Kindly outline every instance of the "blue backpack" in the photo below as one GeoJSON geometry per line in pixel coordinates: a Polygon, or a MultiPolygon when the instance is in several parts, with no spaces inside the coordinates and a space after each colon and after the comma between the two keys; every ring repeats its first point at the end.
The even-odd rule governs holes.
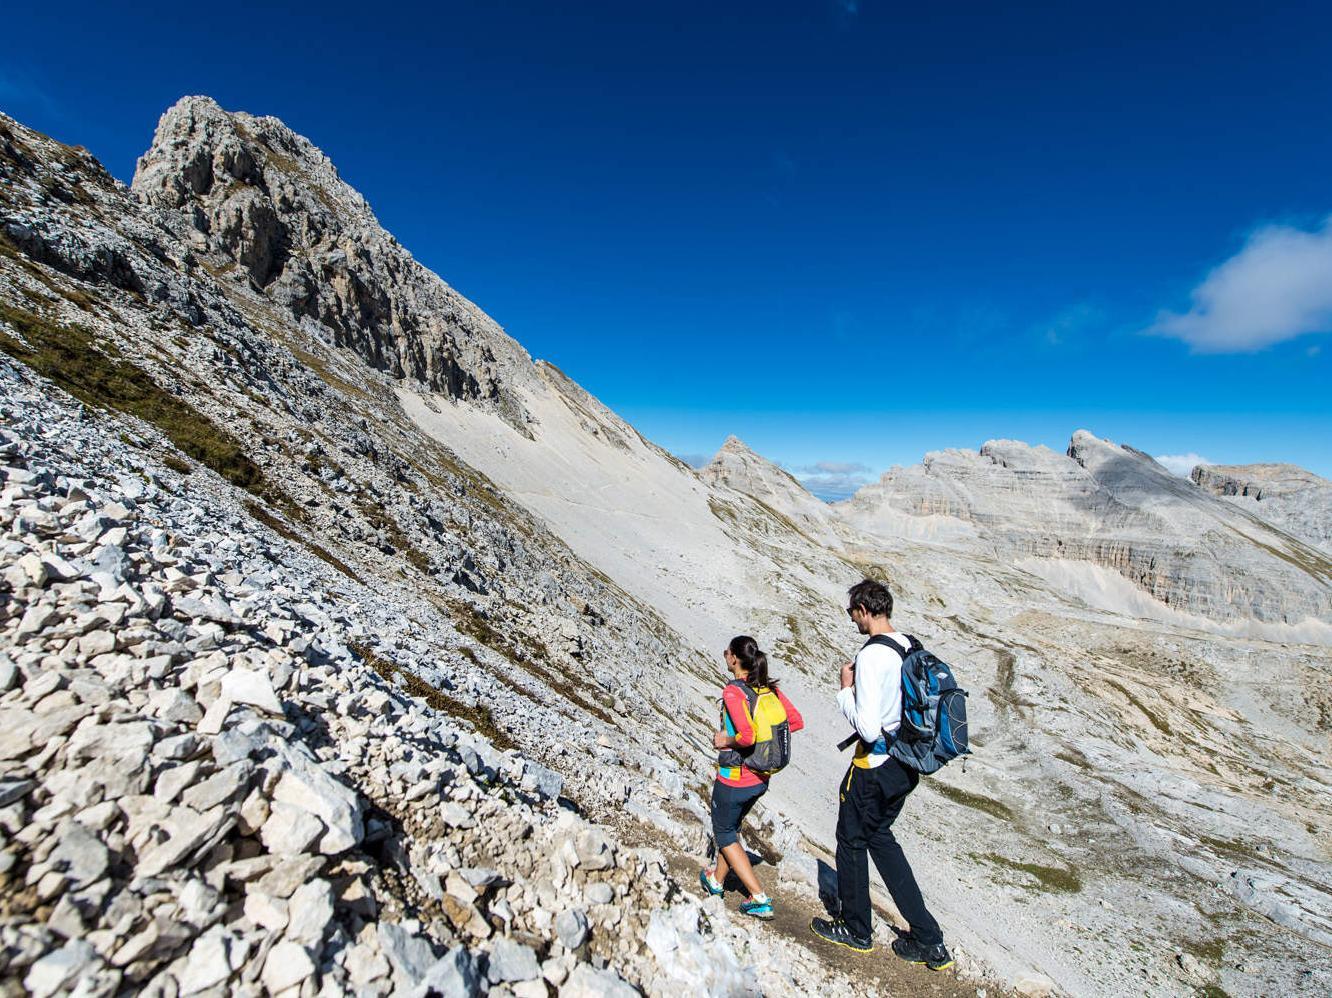
{"type": "MultiPolygon", "coordinates": [[[[902,704],[901,722],[897,732],[886,735],[888,754],[906,766],[924,775],[932,774],[954,758],[969,755],[966,707],[967,692],[957,685],[950,667],[924,648],[914,636],[904,635],[909,642],[909,649],[903,657],[901,669],[902,704]]],[[[865,643],[885,645],[902,655],[900,646],[885,635],[876,635],[865,643]]]]}

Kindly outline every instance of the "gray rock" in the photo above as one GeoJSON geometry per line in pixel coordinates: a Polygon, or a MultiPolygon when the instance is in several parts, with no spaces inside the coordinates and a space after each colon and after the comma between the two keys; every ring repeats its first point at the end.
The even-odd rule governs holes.
{"type": "Polygon", "coordinates": [[[475,961],[464,946],[455,946],[431,966],[419,983],[416,991],[412,992],[414,998],[426,998],[430,995],[440,995],[446,998],[468,998],[479,993],[481,984],[475,961]]]}
{"type": "Polygon", "coordinates": [[[202,599],[187,597],[177,597],[172,600],[172,607],[177,613],[196,620],[210,621],[227,626],[241,626],[243,622],[226,602],[217,596],[202,599]]]}
{"type": "Polygon", "coordinates": [[[459,875],[473,888],[479,890],[508,882],[500,872],[490,867],[465,867],[458,870],[459,875]]]}
{"type": "Polygon", "coordinates": [[[327,880],[318,879],[303,885],[292,894],[289,904],[289,919],[285,934],[286,938],[317,952],[332,920],[334,911],[332,889],[327,880]]]}
{"type": "Polygon", "coordinates": [[[586,870],[595,871],[611,869],[615,866],[615,853],[613,844],[603,830],[594,826],[580,830],[573,841],[579,866],[586,870]]]}
{"type": "Polygon", "coordinates": [[[450,828],[469,829],[475,827],[476,822],[471,813],[461,805],[455,802],[450,801],[442,804],[439,811],[441,820],[450,828]]]}
{"type": "Polygon", "coordinates": [[[283,707],[275,692],[268,676],[261,672],[238,668],[230,671],[222,679],[222,696],[234,704],[247,704],[271,714],[282,716],[283,707]]]}
{"type": "Polygon", "coordinates": [[[169,836],[165,841],[148,846],[139,857],[136,873],[142,877],[153,877],[195,855],[204,853],[235,825],[236,817],[220,806],[201,814],[184,807],[176,807],[162,826],[169,836]]]}
{"type": "Polygon", "coordinates": [[[53,607],[39,604],[30,607],[24,612],[14,636],[21,639],[41,631],[55,618],[55,611],[53,607]]]}
{"type": "Polygon", "coordinates": [[[288,748],[284,743],[277,743],[282,758],[281,775],[273,791],[273,801],[306,811],[320,819],[326,828],[317,845],[318,850],[325,855],[333,855],[351,848],[360,842],[364,834],[361,803],[356,793],[327,773],[316,763],[305,756],[288,748]]]}
{"type": "Polygon", "coordinates": [[[57,844],[47,860],[65,874],[76,888],[86,887],[106,875],[110,862],[110,856],[106,847],[92,832],[76,821],[66,821],[59,827],[57,844]]]}
{"type": "Polygon", "coordinates": [[[283,932],[289,921],[289,913],[288,901],[270,896],[257,890],[247,892],[243,906],[244,914],[250,921],[271,933],[278,934],[283,932]]]}
{"type": "Polygon", "coordinates": [[[557,935],[561,943],[569,950],[577,950],[587,940],[589,928],[588,918],[582,910],[577,908],[563,910],[556,918],[555,925],[557,935]]]}
{"type": "Polygon", "coordinates": [[[1296,466],[1288,464],[1254,464],[1238,466],[1199,465],[1192,470],[1191,478],[1200,488],[1218,496],[1328,554],[1332,554],[1332,482],[1296,466]]]}
{"type": "Polygon", "coordinates": [[[324,834],[325,826],[316,816],[305,810],[279,801],[270,805],[268,816],[261,828],[260,835],[265,847],[272,852],[282,855],[294,855],[311,851],[324,834]]]}
{"type": "Polygon", "coordinates": [[[196,939],[180,972],[180,995],[185,996],[195,994],[227,981],[233,970],[230,959],[231,940],[223,929],[216,926],[196,939]]]}
{"type": "Polygon", "coordinates": [[[585,891],[585,896],[589,904],[595,905],[610,904],[614,898],[614,891],[609,884],[602,882],[596,882],[588,885],[585,891]]]}
{"type": "Polygon", "coordinates": [[[1191,954],[1181,952],[1176,955],[1177,962],[1181,970],[1190,978],[1205,985],[1215,983],[1219,976],[1214,969],[1208,967],[1191,954]]]}
{"type": "Polygon", "coordinates": [[[308,952],[303,946],[287,939],[273,946],[269,951],[263,967],[262,978],[263,984],[270,994],[277,994],[302,982],[313,977],[316,968],[308,952]]]}
{"type": "Polygon", "coordinates": [[[560,989],[560,998],[639,998],[640,992],[613,971],[609,969],[597,969],[586,963],[580,963],[574,969],[560,989]]]}
{"type": "Polygon", "coordinates": [[[411,988],[419,984],[439,959],[428,940],[405,929],[399,924],[380,921],[376,930],[381,948],[393,969],[400,987],[411,988]]]}
{"type": "Polygon", "coordinates": [[[545,799],[558,799],[563,789],[563,778],[553,771],[529,760],[524,760],[521,782],[522,787],[530,792],[535,792],[545,799]]]}
{"type": "Polygon", "coordinates": [[[325,860],[318,856],[300,856],[279,861],[255,880],[253,885],[254,889],[278,898],[287,899],[302,885],[314,877],[323,866],[325,860]]]}
{"type": "Polygon", "coordinates": [[[40,746],[48,746],[57,738],[67,733],[91,712],[91,707],[82,703],[39,714],[20,708],[0,708],[0,761],[19,758],[40,746]]]}
{"type": "Polygon", "coordinates": [[[531,948],[506,937],[496,939],[491,949],[488,976],[492,982],[516,982],[534,980],[540,976],[540,967],[535,953],[531,948]]]}
{"type": "Polygon", "coordinates": [[[99,960],[93,946],[85,940],[75,939],[66,943],[63,947],[53,950],[34,962],[23,979],[23,985],[34,998],[47,998],[62,991],[80,976],[96,966],[99,960]]]}
{"type": "Polygon", "coordinates": [[[152,691],[149,696],[149,703],[155,714],[161,721],[193,725],[201,719],[202,711],[196,701],[186,693],[178,688],[152,691]]]}
{"type": "Polygon", "coordinates": [[[182,803],[201,813],[221,804],[234,802],[242,798],[249,788],[253,767],[248,761],[242,761],[226,767],[207,779],[192,786],[184,792],[181,799],[182,803]]]}
{"type": "Polygon", "coordinates": [[[0,779],[0,807],[4,807],[24,797],[37,785],[35,780],[27,779],[0,779]]]}
{"type": "MultiPolygon", "coordinates": [[[[202,744],[201,739],[192,732],[166,738],[154,744],[151,755],[153,759],[158,761],[177,760],[188,760],[197,755],[202,744]]],[[[225,765],[229,762],[219,759],[219,763],[225,765]]]]}

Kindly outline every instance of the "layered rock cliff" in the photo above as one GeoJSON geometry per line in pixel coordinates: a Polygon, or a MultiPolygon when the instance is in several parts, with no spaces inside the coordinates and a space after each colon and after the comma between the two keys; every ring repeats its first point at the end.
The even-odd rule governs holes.
{"type": "Polygon", "coordinates": [[[920,466],[893,469],[839,507],[848,523],[889,534],[903,516],[953,522],[945,536],[973,539],[1005,556],[1085,561],[1114,570],[1165,605],[1222,620],[1235,613],[1265,621],[1327,620],[1332,612],[1332,566],[1319,551],[1175,477],[1144,453],[1077,431],[1065,454],[1008,440],[989,441],[976,452],[956,450],[928,454],[920,466]],[[898,515],[886,521],[885,506],[898,515]]]}
{"type": "Polygon", "coordinates": [[[701,480],[740,492],[762,502],[780,515],[787,518],[801,531],[820,544],[837,549],[840,545],[830,508],[811,494],[790,474],[753,451],[735,436],[729,436],[711,461],[697,472],[701,480]]]}
{"type": "Polygon", "coordinates": [[[1254,464],[1233,466],[1199,465],[1191,471],[1192,480],[1201,488],[1227,501],[1332,556],[1332,482],[1297,466],[1288,464],[1254,464]]]}

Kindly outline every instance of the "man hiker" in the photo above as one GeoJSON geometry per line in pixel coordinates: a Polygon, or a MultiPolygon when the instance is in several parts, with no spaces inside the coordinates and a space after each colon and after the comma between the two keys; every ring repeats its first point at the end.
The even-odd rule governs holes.
{"type": "Polygon", "coordinates": [[[893,599],[886,585],[867,579],[850,588],[847,613],[862,635],[885,636],[892,646],[877,641],[864,645],[853,662],[842,666],[838,705],[858,737],[855,755],[839,788],[840,803],[836,833],[836,859],[842,913],[835,919],[814,918],[810,928],[817,936],[861,952],[872,950],[871,912],[867,852],[873,860],[900,914],[911,925],[910,933],[900,934],[891,946],[896,954],[909,962],[925,964],[930,970],[942,970],[954,964],[937,923],[926,907],[910,865],[890,828],[919,779],[919,775],[889,755],[887,744],[900,725],[902,708],[901,665],[910,643],[891,623],[893,599]]]}

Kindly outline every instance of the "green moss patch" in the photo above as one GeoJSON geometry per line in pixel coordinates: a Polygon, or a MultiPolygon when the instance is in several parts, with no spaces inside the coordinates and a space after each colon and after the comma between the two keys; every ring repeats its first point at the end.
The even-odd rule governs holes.
{"type": "Polygon", "coordinates": [[[1060,893],[1078,893],[1082,888],[1082,881],[1075,870],[1046,866],[1039,864],[1012,860],[995,853],[979,854],[971,853],[972,858],[988,863],[1021,872],[1033,878],[1044,891],[1060,893]]]}
{"type": "Polygon", "coordinates": [[[539,639],[524,635],[520,645],[498,630],[471,604],[438,601],[440,606],[451,614],[455,628],[503,657],[511,663],[539,680],[556,694],[610,726],[614,726],[615,721],[611,714],[594,699],[601,692],[583,677],[558,663],[539,639]]]}
{"type": "Polygon", "coordinates": [[[283,520],[258,503],[250,501],[245,504],[247,510],[253,518],[266,525],[276,533],[288,540],[307,548],[310,552],[353,581],[358,581],[358,576],[351,567],[308,537],[303,535],[283,520]]]}
{"type": "Polygon", "coordinates": [[[90,332],[80,327],[57,325],[22,309],[0,304],[0,317],[20,332],[25,344],[0,332],[0,348],[85,403],[133,415],[157,427],[180,450],[234,484],[261,495],[266,483],[262,471],[245,453],[241,442],[181,399],[164,390],[140,367],[112,356],[106,347],[99,348],[90,332]]]}
{"type": "Polygon", "coordinates": [[[1106,679],[1107,683],[1121,694],[1163,735],[1172,736],[1173,731],[1161,712],[1152,710],[1123,685],[1113,680],[1106,679]]]}
{"type": "Polygon", "coordinates": [[[488,708],[483,704],[472,706],[440,690],[414,674],[378,654],[368,646],[357,642],[353,642],[348,645],[353,652],[387,681],[392,682],[400,678],[408,694],[422,700],[433,709],[468,721],[498,749],[502,750],[517,747],[511,738],[495,724],[493,716],[488,708]]]}
{"type": "Polygon", "coordinates": [[[937,781],[932,781],[929,785],[933,790],[951,801],[983,812],[1004,821],[1013,821],[1015,816],[1012,810],[1002,802],[937,781]]]}

